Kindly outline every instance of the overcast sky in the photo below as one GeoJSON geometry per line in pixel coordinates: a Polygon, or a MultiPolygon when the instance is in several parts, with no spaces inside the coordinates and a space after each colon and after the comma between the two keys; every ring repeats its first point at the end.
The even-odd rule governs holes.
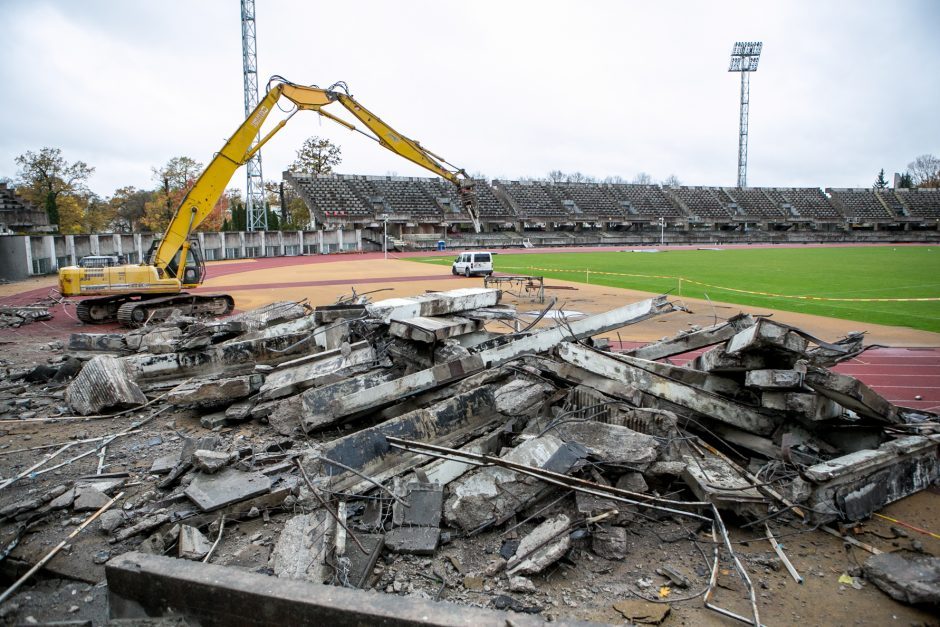
{"type": "MultiPolygon", "coordinates": [[[[269,75],[280,74],[297,83],[326,85],[345,80],[356,98],[391,125],[466,170],[496,178],[544,176],[552,169],[631,179],[641,170],[659,181],[674,173],[683,184],[732,186],[736,183],[739,75],[726,71],[733,42],[760,39],[765,45],[758,72],[752,75],[748,183],[753,186],[869,187],[882,167],[890,176],[922,153],[940,154],[940,1],[628,2],[522,0],[303,2],[256,0],[258,64],[262,94],[269,75]]],[[[108,195],[122,185],[152,188],[151,168],[181,154],[206,163],[244,119],[239,0],[0,0],[3,36],[0,40],[0,176],[15,176],[14,156],[46,146],[59,147],[69,161],[81,159],[97,169],[89,185],[99,194],[108,195]]],[[[430,176],[425,171],[313,113],[300,112],[262,152],[265,177],[278,179],[305,137],[319,134],[343,146],[342,173],[430,176]]],[[[244,170],[238,171],[230,185],[244,189],[244,170]]]]}

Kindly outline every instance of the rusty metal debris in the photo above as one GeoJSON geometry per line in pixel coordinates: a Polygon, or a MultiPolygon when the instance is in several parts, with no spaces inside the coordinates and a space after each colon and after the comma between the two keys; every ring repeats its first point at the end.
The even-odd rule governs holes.
{"type": "MultiPolygon", "coordinates": [[[[490,595],[492,607],[543,612],[541,581],[592,553],[595,559],[622,563],[628,554],[628,532],[659,521],[681,526],[679,540],[699,549],[707,565],[699,572],[651,562],[648,571],[661,579],[658,599],[648,577],[637,579],[644,603],[696,603],[742,623],[761,625],[760,597],[731,536],[753,526],[796,582],[804,581],[778,539],[795,532],[772,527],[789,518],[805,531],[818,527],[859,546],[869,545],[824,525],[862,521],[885,505],[929,486],[940,477],[938,416],[896,406],[856,379],[828,368],[863,349],[861,333],[831,343],[766,317],[738,315],[712,326],[616,353],[599,336],[681,308],[661,296],[575,319],[550,315],[554,300],[525,327],[495,289],[474,288],[374,301],[362,293],[321,308],[287,301],[211,323],[178,316],[122,334],[74,334],[64,351],[77,364],[67,380],[27,381],[25,368],[0,387],[23,393],[50,384],[50,400],[19,421],[8,411],[3,425],[94,424],[108,432],[0,452],[1,460],[52,452],[2,473],[0,521],[13,531],[6,553],[27,558],[20,541],[42,522],[56,520],[129,495],[103,518],[96,541],[108,557],[134,549],[214,563],[214,568],[244,568],[288,579],[406,595],[416,579],[427,580],[428,598],[472,602],[490,595]],[[729,579],[728,564],[743,587],[732,604],[715,603],[720,574],[729,579]],[[497,540],[492,562],[467,568],[463,561],[483,555],[476,544],[497,540]],[[412,582],[391,574],[391,564],[415,563],[412,582]],[[246,542],[234,529],[243,524],[255,530],[246,542]],[[701,591],[669,597],[671,586],[701,591]],[[78,454],[54,466],[49,463],[68,450],[78,454]],[[682,365],[676,357],[705,350],[682,365]]],[[[160,560],[127,556],[108,572],[117,587],[135,559],[163,577],[202,577],[203,570],[173,569],[160,560]]]]}

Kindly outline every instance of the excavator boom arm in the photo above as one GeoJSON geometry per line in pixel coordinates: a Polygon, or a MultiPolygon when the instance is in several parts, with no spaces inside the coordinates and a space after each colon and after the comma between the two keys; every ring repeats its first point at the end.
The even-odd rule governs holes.
{"type": "Polygon", "coordinates": [[[214,157],[181,202],[150,262],[162,271],[166,271],[176,255],[186,244],[187,238],[209,215],[236,170],[250,159],[252,155],[286,123],[286,118],[255,145],[262,125],[282,95],[295,104],[298,110],[312,110],[351,129],[357,129],[354,125],[323,110],[325,106],[337,101],[368,128],[383,147],[427,169],[457,186],[477,233],[480,229],[472,190],[473,182],[461,169],[448,169],[439,157],[422,147],[418,142],[400,134],[346,93],[293,84],[279,79],[268,91],[259,104],[214,157]]]}

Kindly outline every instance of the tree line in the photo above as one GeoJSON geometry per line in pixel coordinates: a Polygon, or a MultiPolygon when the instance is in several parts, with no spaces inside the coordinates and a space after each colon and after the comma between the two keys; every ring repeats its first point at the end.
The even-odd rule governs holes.
{"type": "MultiPolygon", "coordinates": [[[[18,169],[16,178],[10,181],[19,195],[34,206],[45,211],[51,225],[58,225],[60,232],[66,234],[116,232],[163,232],[180,204],[204,169],[204,164],[186,156],[173,157],[161,166],[151,168],[153,187],[149,189],[125,186],[118,188],[110,196],[102,197],[89,189],[88,181],[96,169],[81,160],[69,162],[58,147],[43,147],[36,151],[27,151],[13,159],[18,169]]],[[[269,180],[265,185],[265,209],[268,213],[268,230],[306,227],[310,220],[307,206],[288,187],[269,180]],[[274,211],[271,207],[281,207],[281,212],[274,211]]],[[[241,190],[232,187],[222,195],[209,215],[197,229],[202,231],[247,230],[247,212],[241,190]]],[[[328,173],[341,162],[341,148],[324,139],[312,137],[304,141],[290,170],[308,173],[328,173]]]]}

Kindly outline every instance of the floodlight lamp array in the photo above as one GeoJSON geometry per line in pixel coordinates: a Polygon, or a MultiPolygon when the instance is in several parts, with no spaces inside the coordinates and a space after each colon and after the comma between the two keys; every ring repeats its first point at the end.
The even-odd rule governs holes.
{"type": "Polygon", "coordinates": [[[734,44],[729,67],[729,72],[755,72],[757,69],[762,48],[762,42],[737,42],[734,44]]]}

